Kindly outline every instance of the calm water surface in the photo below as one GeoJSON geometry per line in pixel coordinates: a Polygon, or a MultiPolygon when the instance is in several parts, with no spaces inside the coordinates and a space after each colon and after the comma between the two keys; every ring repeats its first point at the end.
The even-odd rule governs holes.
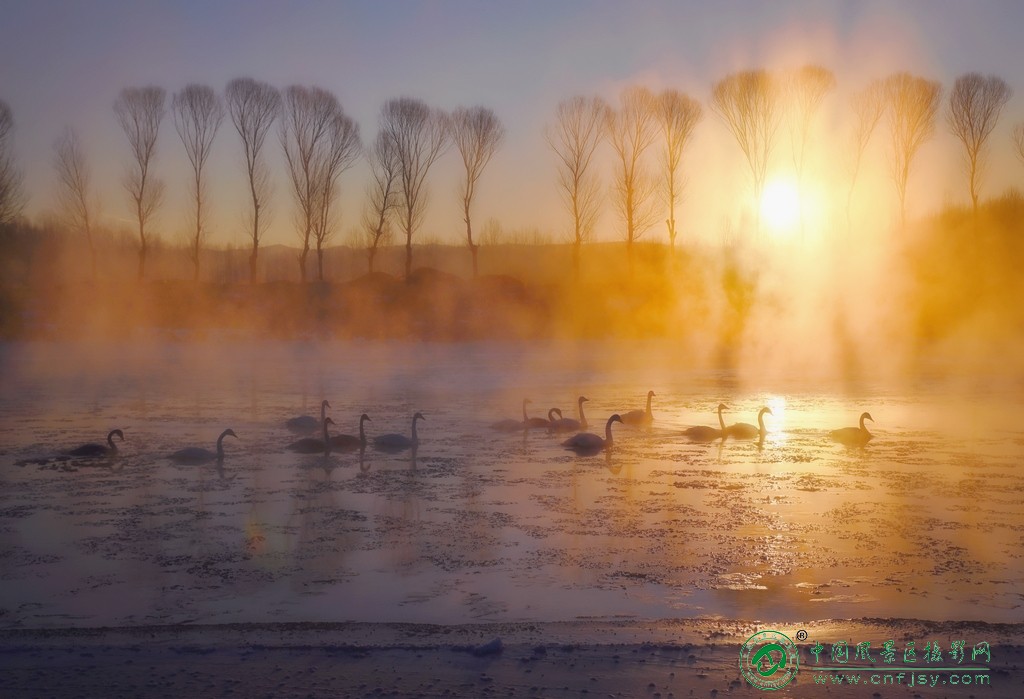
{"type": "Polygon", "coordinates": [[[893,386],[787,377],[744,385],[726,372],[689,372],[672,346],[629,344],[490,344],[454,345],[140,342],[130,345],[11,344],[0,350],[0,628],[293,621],[401,621],[447,623],[571,619],[590,617],[793,619],[868,617],[1024,621],[1023,387],[1019,378],[980,382],[922,379],[893,386]],[[657,391],[651,430],[615,427],[615,449],[608,455],[577,457],[544,432],[501,434],[487,428],[493,420],[519,417],[522,397],[530,396],[534,416],[555,405],[574,415],[576,395],[586,395],[591,431],[600,432],[609,413],[641,407],[648,388],[657,391]],[[424,412],[416,455],[373,452],[307,456],[287,452],[286,418],[317,411],[324,397],[339,431],[356,433],[359,413],[369,413],[368,433],[407,432],[413,411],[424,412]],[[679,433],[690,424],[715,424],[718,402],[729,404],[728,421],[754,421],[760,405],[772,407],[766,443],[690,444],[679,433]],[[223,466],[177,466],[165,456],[184,445],[207,446],[228,426],[236,431],[223,466]],[[119,458],[109,463],[50,459],[86,441],[100,441],[115,426],[126,433],[119,458]],[[826,430],[855,423],[862,409],[875,416],[875,440],[863,451],[829,443],[826,430]]]}

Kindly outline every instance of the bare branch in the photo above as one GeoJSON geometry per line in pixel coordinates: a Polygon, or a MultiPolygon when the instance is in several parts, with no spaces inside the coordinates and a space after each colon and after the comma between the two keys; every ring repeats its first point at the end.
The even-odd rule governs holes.
{"type": "Polygon", "coordinates": [[[54,145],[54,165],[57,175],[59,206],[70,228],[81,231],[85,236],[90,255],[92,279],[96,280],[96,252],[92,233],[95,220],[95,209],[91,189],[91,171],[85,158],[78,135],[69,127],[54,145]]]}
{"type": "Polygon", "coordinates": [[[854,130],[851,136],[851,157],[849,163],[850,184],[848,189],[846,210],[848,236],[852,229],[852,198],[859,174],[864,154],[870,142],[871,137],[885,109],[886,103],[884,85],[880,80],[874,80],[861,90],[851,96],[850,104],[854,117],[854,130]]]}
{"type": "Polygon", "coordinates": [[[477,261],[477,246],[473,241],[470,210],[477,183],[484,169],[503,140],[506,131],[493,111],[484,107],[478,106],[470,109],[460,108],[455,110],[451,117],[452,137],[461,156],[465,170],[465,177],[461,184],[461,196],[467,235],[467,243],[472,255],[473,271],[474,276],[478,274],[477,261]]]}
{"type": "Polygon", "coordinates": [[[884,85],[890,130],[890,165],[900,204],[901,225],[906,225],[906,200],[907,184],[913,160],[920,147],[934,132],[936,114],[940,104],[942,91],[941,84],[902,72],[887,77],[884,85]]]}
{"type": "Polygon", "coordinates": [[[125,187],[135,207],[140,242],[138,274],[139,280],[144,277],[148,241],[146,227],[162,200],[164,191],[163,183],[157,179],[151,170],[155,157],[157,139],[161,122],[165,113],[165,92],[162,88],[152,86],[141,88],[126,88],[122,90],[114,105],[115,114],[128,139],[133,158],[129,166],[125,181],[125,187]]]}
{"type": "Polygon", "coordinates": [[[675,208],[681,199],[682,190],[686,183],[679,173],[683,156],[697,126],[703,118],[703,109],[697,100],[675,90],[666,90],[657,97],[655,108],[655,116],[664,140],[664,149],[661,154],[664,177],[662,190],[664,201],[669,211],[667,222],[670,244],[674,248],[677,235],[675,208]]]}
{"type": "Polygon", "coordinates": [[[391,218],[399,203],[398,191],[399,164],[394,142],[383,131],[378,133],[369,157],[371,169],[371,180],[367,187],[367,203],[364,211],[363,222],[367,248],[369,273],[373,273],[375,256],[379,247],[390,240],[392,231],[390,225],[391,218]]]}
{"type": "Polygon", "coordinates": [[[250,218],[251,227],[249,235],[252,242],[252,251],[250,257],[250,283],[255,283],[259,244],[268,221],[266,204],[271,190],[268,168],[263,157],[263,145],[273,123],[281,109],[281,96],[273,86],[247,78],[240,78],[231,81],[226,87],[226,98],[231,119],[242,142],[245,157],[252,207],[250,218]]]}
{"type": "Polygon", "coordinates": [[[949,96],[946,117],[950,130],[960,141],[964,148],[964,165],[968,178],[968,185],[973,207],[977,212],[980,186],[984,171],[986,151],[985,144],[995,126],[1004,107],[1012,95],[1012,91],[1004,80],[994,75],[985,77],[977,73],[968,73],[958,77],[949,96]]]}
{"type": "Polygon", "coordinates": [[[23,175],[14,158],[12,144],[12,136],[14,125],[13,115],[11,109],[4,101],[0,100],[0,226],[6,225],[19,216],[25,204],[26,198],[23,187],[23,175]]]}
{"type": "Polygon", "coordinates": [[[1024,122],[1020,122],[1014,126],[1012,133],[1012,138],[1017,156],[1024,164],[1024,122]]]}
{"type": "Polygon", "coordinates": [[[624,90],[620,97],[621,105],[619,110],[609,110],[606,114],[607,137],[617,157],[613,187],[615,205],[625,225],[625,239],[631,255],[633,242],[641,237],[653,224],[655,219],[654,202],[655,181],[645,166],[643,155],[656,138],[655,98],[647,88],[631,87],[624,90]]]}
{"type": "Polygon", "coordinates": [[[206,215],[205,207],[206,201],[205,183],[203,177],[205,164],[209,156],[214,138],[225,114],[221,101],[210,87],[193,84],[187,86],[172,98],[172,110],[175,127],[184,146],[193,171],[192,188],[191,192],[195,206],[194,230],[190,235],[190,255],[194,268],[194,280],[198,282],[200,270],[200,251],[208,232],[205,225],[206,215]]]}

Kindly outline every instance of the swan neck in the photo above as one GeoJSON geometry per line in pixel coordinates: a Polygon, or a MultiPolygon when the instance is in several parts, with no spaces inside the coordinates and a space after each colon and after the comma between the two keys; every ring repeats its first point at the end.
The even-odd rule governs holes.
{"type": "Polygon", "coordinates": [[[361,418],[359,424],[359,438],[361,443],[365,444],[366,440],[364,426],[365,420],[361,418]]]}
{"type": "Polygon", "coordinates": [[[418,418],[414,417],[412,423],[412,427],[411,432],[412,436],[412,440],[414,443],[418,441],[417,426],[417,419],[418,418]]]}
{"type": "Polygon", "coordinates": [[[582,425],[584,421],[584,410],[583,405],[584,401],[580,400],[578,403],[578,408],[579,420],[582,425]]]}
{"type": "Polygon", "coordinates": [[[528,420],[526,407],[527,403],[524,399],[522,406],[522,414],[524,424],[527,420],[528,420]]]}
{"type": "Polygon", "coordinates": [[[613,420],[609,419],[606,424],[606,428],[605,432],[606,434],[605,441],[610,444],[613,440],[612,435],[612,426],[613,420]]]}
{"type": "Polygon", "coordinates": [[[722,413],[722,409],[719,407],[717,413],[718,411],[718,416],[720,424],[720,428],[723,432],[725,431],[725,427],[724,418],[722,413]]]}
{"type": "Polygon", "coordinates": [[[326,416],[326,403],[322,401],[320,411],[321,419],[320,417],[321,423],[325,422],[326,416]]]}
{"type": "Polygon", "coordinates": [[[648,393],[646,404],[646,413],[649,417],[652,413],[652,396],[648,393]]]}

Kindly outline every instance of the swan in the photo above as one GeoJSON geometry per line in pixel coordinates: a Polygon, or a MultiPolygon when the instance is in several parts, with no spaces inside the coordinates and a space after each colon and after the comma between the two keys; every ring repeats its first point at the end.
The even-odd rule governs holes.
{"type": "Polygon", "coordinates": [[[859,421],[859,427],[847,427],[834,430],[829,432],[829,436],[832,440],[848,446],[864,446],[872,439],[873,435],[869,432],[865,426],[865,420],[869,420],[874,421],[869,412],[865,412],[861,414],[859,421]]]}
{"type": "Polygon", "coordinates": [[[756,427],[748,423],[736,423],[724,429],[724,437],[731,437],[738,440],[753,439],[757,438],[763,440],[766,433],[766,429],[764,423],[764,414],[773,414],[769,407],[762,407],[758,414],[758,426],[756,427]]]}
{"type": "Polygon", "coordinates": [[[320,427],[324,421],[326,416],[326,408],[331,407],[327,400],[322,400],[320,412],[321,416],[319,420],[312,416],[304,415],[287,420],[285,424],[287,429],[293,433],[298,434],[310,434],[320,427]]]}
{"type": "Polygon", "coordinates": [[[525,403],[533,403],[528,398],[524,404],[524,426],[527,428],[548,428],[553,421],[552,412],[556,412],[561,418],[561,410],[554,408],[548,412],[549,416],[548,419],[534,417],[532,418],[526,416],[525,407],[525,403]]]}
{"type": "Polygon", "coordinates": [[[171,454],[169,458],[177,463],[186,464],[201,464],[215,459],[219,462],[224,460],[223,440],[227,436],[238,438],[236,434],[230,428],[223,431],[217,440],[217,451],[213,452],[207,449],[199,447],[190,447],[184,448],[171,454]]]}
{"type": "Polygon", "coordinates": [[[657,394],[651,389],[647,394],[646,410],[632,410],[621,414],[622,424],[633,425],[650,425],[653,421],[653,416],[651,408],[651,404],[652,398],[657,394]]]}
{"type": "Polygon", "coordinates": [[[107,436],[107,444],[88,443],[67,452],[69,455],[79,457],[90,457],[111,456],[116,454],[118,450],[117,445],[112,441],[115,435],[119,437],[123,443],[124,437],[122,430],[118,429],[114,429],[109,432],[107,436]]]}
{"type": "Polygon", "coordinates": [[[335,424],[330,417],[326,417],[323,423],[323,439],[308,437],[293,442],[287,446],[287,449],[299,453],[309,454],[318,453],[325,453],[329,452],[331,444],[328,434],[328,425],[335,424]]]}
{"type": "Polygon", "coordinates": [[[528,398],[524,398],[522,406],[523,421],[508,419],[502,420],[491,424],[490,428],[498,431],[511,432],[518,431],[526,428],[528,420],[526,410],[526,405],[532,401],[528,398]]]}
{"type": "Polygon", "coordinates": [[[578,408],[579,420],[564,417],[549,424],[548,431],[559,432],[576,431],[584,429],[588,427],[583,408],[583,403],[590,400],[583,396],[578,397],[578,408]]]}
{"type": "Polygon", "coordinates": [[[360,417],[359,424],[359,433],[358,437],[353,435],[345,434],[341,434],[330,437],[329,442],[332,449],[347,450],[353,450],[359,448],[364,448],[367,440],[365,435],[364,426],[364,421],[372,421],[367,414],[363,413],[360,417]]]}
{"type": "Polygon", "coordinates": [[[419,442],[418,437],[416,424],[417,420],[426,418],[419,411],[413,416],[411,432],[411,439],[404,435],[395,433],[380,435],[375,438],[374,443],[375,448],[382,451],[400,451],[417,446],[419,442]]]}
{"type": "Polygon", "coordinates": [[[563,447],[579,452],[596,452],[611,447],[613,443],[611,427],[613,422],[623,422],[619,414],[614,414],[607,420],[604,438],[592,433],[579,433],[562,442],[563,447]]]}
{"type": "Polygon", "coordinates": [[[692,441],[701,442],[709,442],[724,436],[725,430],[725,425],[722,411],[728,408],[725,404],[720,403],[717,408],[717,411],[720,425],[719,429],[707,426],[697,426],[689,428],[682,433],[692,441]]]}

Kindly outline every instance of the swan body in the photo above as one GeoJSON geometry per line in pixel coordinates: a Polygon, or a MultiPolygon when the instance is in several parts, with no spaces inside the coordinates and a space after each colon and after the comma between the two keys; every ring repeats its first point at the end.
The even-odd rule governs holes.
{"type": "MultiPolygon", "coordinates": [[[[547,428],[553,420],[551,416],[552,411],[556,411],[561,418],[561,411],[558,409],[552,409],[549,413],[549,418],[547,419],[535,417],[527,417],[524,403],[524,428],[547,428]]],[[[528,399],[524,402],[528,403],[533,402],[528,399]]]]}
{"type": "Polygon", "coordinates": [[[583,396],[580,396],[577,401],[578,407],[579,420],[564,417],[550,423],[548,427],[549,431],[556,432],[560,432],[579,431],[588,427],[583,408],[583,403],[590,400],[583,396]]]}
{"type": "Polygon", "coordinates": [[[223,441],[226,436],[238,438],[236,434],[230,428],[223,431],[217,440],[216,447],[217,445],[216,453],[207,449],[198,447],[188,447],[177,451],[170,455],[170,459],[181,464],[201,464],[214,460],[223,461],[224,457],[223,441]]]}
{"type": "Polygon", "coordinates": [[[652,398],[657,394],[652,390],[647,392],[646,410],[633,410],[620,414],[623,424],[638,426],[649,425],[653,423],[653,416],[651,408],[651,404],[652,398]]]}
{"type": "Polygon", "coordinates": [[[114,429],[109,432],[107,436],[107,444],[88,443],[69,451],[68,455],[79,457],[97,457],[115,455],[118,449],[112,438],[117,435],[123,443],[124,437],[122,430],[118,429],[114,429]]]}
{"type": "Polygon", "coordinates": [[[748,423],[736,423],[724,429],[724,436],[739,440],[756,439],[763,439],[766,433],[766,429],[764,423],[764,414],[773,414],[769,407],[762,407],[758,414],[758,426],[756,427],[748,423]]]}
{"type": "Polygon", "coordinates": [[[529,398],[523,399],[522,410],[523,419],[521,421],[517,420],[509,419],[502,420],[491,424],[490,428],[497,431],[512,432],[522,430],[526,428],[528,419],[526,409],[526,405],[531,402],[529,398]]]}
{"type": "Polygon", "coordinates": [[[293,442],[287,446],[288,449],[297,453],[309,454],[329,452],[331,443],[328,434],[328,425],[334,424],[333,420],[327,416],[323,423],[323,439],[308,437],[293,442]]]}
{"type": "Polygon", "coordinates": [[[598,435],[591,433],[579,433],[562,442],[563,447],[579,452],[595,452],[612,447],[613,441],[611,427],[614,422],[622,422],[622,417],[618,414],[613,414],[606,422],[605,436],[603,439],[598,435]]]}
{"type": "Polygon", "coordinates": [[[869,412],[865,412],[861,414],[859,421],[859,427],[849,427],[837,429],[830,432],[829,436],[832,440],[848,446],[864,446],[871,440],[873,436],[867,429],[865,425],[865,420],[869,420],[874,421],[869,412]]]}
{"type": "Polygon", "coordinates": [[[366,438],[364,428],[364,421],[371,421],[368,415],[364,413],[360,416],[359,425],[359,435],[357,436],[346,434],[341,434],[330,437],[329,442],[332,449],[349,450],[365,447],[366,443],[366,438]]]}
{"type": "Polygon", "coordinates": [[[417,420],[426,418],[418,411],[414,416],[412,421],[411,438],[404,435],[395,433],[380,435],[374,439],[374,445],[376,449],[383,451],[390,451],[397,452],[418,446],[417,420]]]}
{"type": "Polygon", "coordinates": [[[715,428],[708,426],[697,426],[689,428],[683,432],[684,436],[695,442],[709,442],[723,437],[725,433],[725,425],[722,411],[728,408],[724,404],[720,403],[717,408],[717,412],[720,424],[720,428],[715,428]]]}
{"type": "Polygon", "coordinates": [[[304,415],[287,420],[285,424],[287,429],[295,434],[309,434],[321,427],[326,417],[326,408],[331,407],[327,400],[323,400],[321,404],[321,415],[319,420],[312,416],[304,415]]]}

